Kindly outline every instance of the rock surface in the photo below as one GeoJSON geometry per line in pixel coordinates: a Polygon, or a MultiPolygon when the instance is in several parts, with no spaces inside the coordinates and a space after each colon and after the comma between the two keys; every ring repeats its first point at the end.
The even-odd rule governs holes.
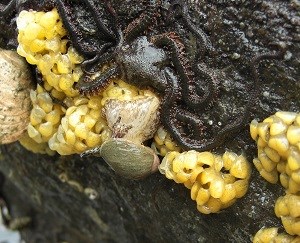
{"type": "MultiPolygon", "coordinates": [[[[32,216],[32,224],[20,231],[25,242],[175,242],[251,242],[251,238],[261,227],[281,226],[280,220],[274,214],[274,201],[285,192],[280,185],[272,185],[264,181],[254,167],[249,190],[245,197],[239,200],[231,207],[217,214],[203,215],[199,213],[186,188],[168,180],[158,173],[139,181],[126,180],[118,176],[99,158],[82,159],[78,156],[58,157],[50,157],[29,153],[17,143],[1,146],[0,169],[6,179],[0,191],[8,203],[13,217],[32,216]]],[[[191,15],[209,36],[218,54],[216,58],[205,56],[202,61],[209,68],[213,70],[217,78],[223,77],[220,84],[220,93],[226,94],[221,101],[226,112],[232,101],[237,106],[244,104],[245,96],[244,85],[252,81],[251,73],[248,68],[249,60],[257,54],[273,50],[269,43],[280,41],[286,43],[288,49],[283,60],[263,60],[259,66],[260,88],[257,101],[253,105],[250,114],[253,118],[263,119],[279,110],[300,111],[300,87],[299,83],[300,65],[299,47],[300,33],[299,0],[279,1],[256,0],[216,1],[194,0],[191,15]]],[[[232,141],[228,140],[225,145],[216,151],[221,152],[228,148],[237,153],[243,152],[251,162],[256,155],[255,145],[249,134],[249,127],[245,127],[232,141]]],[[[142,3],[136,0],[120,2],[116,0],[111,4],[118,7],[118,14],[124,17],[125,24],[142,9],[142,3]]],[[[217,115],[222,122],[228,115],[214,110],[208,116],[217,115]]],[[[178,22],[171,27],[181,34],[188,36],[178,22]]],[[[190,54],[193,55],[193,48],[189,48],[190,54]]]]}

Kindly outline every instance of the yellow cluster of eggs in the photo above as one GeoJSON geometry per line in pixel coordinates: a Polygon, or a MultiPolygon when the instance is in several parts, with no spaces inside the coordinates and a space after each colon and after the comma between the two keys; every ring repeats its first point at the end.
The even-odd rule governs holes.
{"type": "MultiPolygon", "coordinates": [[[[37,90],[31,92],[31,97],[34,107],[31,113],[30,123],[28,127],[28,135],[35,141],[31,141],[32,145],[25,148],[32,147],[31,151],[38,151],[37,147],[42,148],[36,144],[47,143],[52,151],[56,151],[62,155],[68,155],[77,153],[81,153],[87,150],[99,145],[111,136],[111,132],[105,120],[102,116],[102,109],[108,99],[130,100],[137,99],[143,96],[155,95],[147,90],[139,90],[135,87],[126,83],[121,80],[114,80],[109,85],[101,94],[90,97],[83,96],[67,97],[61,102],[68,106],[67,110],[59,104],[54,104],[50,95],[42,87],[38,85],[37,90]]],[[[43,154],[44,148],[39,150],[43,154]]]]}
{"type": "MultiPolygon", "coordinates": [[[[299,197],[300,189],[300,113],[280,111],[260,122],[253,120],[250,125],[250,133],[252,138],[257,142],[258,152],[258,157],[253,160],[254,165],[260,173],[262,177],[271,183],[277,183],[279,178],[281,184],[286,190],[286,195],[278,198],[275,204],[275,213],[277,217],[280,217],[285,230],[291,235],[299,235],[296,237],[287,237],[286,242],[300,242],[300,211],[300,195],[299,197]]],[[[282,242],[284,241],[279,241],[283,235],[277,235],[277,228],[271,228],[257,233],[256,239],[262,238],[274,240],[272,241],[252,241],[255,242],[282,242]]]]}
{"type": "Polygon", "coordinates": [[[278,228],[274,227],[270,228],[263,228],[258,231],[254,237],[252,242],[255,243],[299,243],[300,241],[300,237],[288,235],[284,233],[278,233],[278,228]]]}
{"type": "Polygon", "coordinates": [[[65,112],[65,109],[61,105],[53,103],[52,99],[46,90],[42,86],[38,85],[36,90],[31,90],[30,95],[31,100],[33,105],[30,116],[30,122],[27,129],[29,137],[33,139],[36,143],[47,143],[49,140],[57,130],[61,119],[65,112]]]}
{"type": "Polygon", "coordinates": [[[69,107],[66,111],[65,116],[61,119],[60,124],[58,128],[56,133],[49,139],[49,145],[50,149],[56,151],[62,155],[68,155],[77,153],[81,153],[89,149],[99,145],[110,136],[110,131],[101,115],[101,102],[102,96],[85,97],[79,96],[73,99],[74,105],[69,107]]]}
{"type": "MultiPolygon", "coordinates": [[[[282,223],[287,233],[291,235],[296,235],[300,236],[300,195],[293,194],[287,193],[286,195],[278,198],[275,204],[275,212],[276,216],[281,218],[282,223]]],[[[299,236],[298,239],[300,240],[299,236]]]]}
{"type": "Polygon", "coordinates": [[[19,140],[22,145],[29,150],[36,153],[46,153],[52,156],[55,152],[50,149],[48,145],[49,140],[56,132],[60,123],[60,121],[65,112],[65,110],[61,105],[53,103],[52,99],[46,90],[42,86],[38,85],[36,90],[31,90],[30,95],[31,100],[33,107],[30,114],[30,120],[29,124],[27,128],[27,133],[19,140]]]}
{"type": "Polygon", "coordinates": [[[169,152],[174,151],[181,152],[182,150],[174,141],[170,136],[166,130],[161,126],[162,127],[159,127],[154,136],[154,138],[153,142],[151,146],[159,155],[164,156],[169,152]]]}
{"type": "Polygon", "coordinates": [[[197,152],[193,150],[181,153],[174,151],[166,154],[158,170],[169,179],[173,180],[177,183],[182,183],[191,190],[191,198],[197,202],[197,209],[204,214],[215,213],[233,204],[237,198],[244,196],[248,188],[251,171],[250,166],[245,157],[241,155],[239,156],[232,152],[225,152],[222,156],[207,152],[197,152]]]}
{"type": "Polygon", "coordinates": [[[30,151],[34,153],[46,154],[50,155],[54,155],[55,153],[55,151],[51,150],[48,145],[49,144],[45,142],[41,143],[38,143],[30,137],[29,137],[28,133],[26,133],[18,140],[23,147],[30,151]]]}
{"type": "Polygon", "coordinates": [[[18,37],[19,45],[17,49],[18,54],[26,58],[27,62],[33,65],[37,65],[37,67],[41,73],[47,85],[54,88],[52,96],[58,98],[64,95],[71,97],[77,96],[78,92],[73,89],[73,84],[78,81],[82,73],[81,69],[79,64],[84,60],[75,50],[72,46],[68,47],[68,40],[64,39],[66,36],[66,31],[63,26],[56,9],[52,9],[54,10],[47,12],[25,11],[21,11],[17,19],[17,27],[19,32],[18,37]]]}
{"type": "Polygon", "coordinates": [[[258,150],[258,158],[253,160],[255,166],[261,174],[261,176],[271,183],[276,183],[279,177],[282,185],[291,193],[296,193],[300,191],[300,113],[290,112],[285,112],[281,111],[267,118],[262,122],[260,123],[255,120],[252,121],[250,125],[250,133],[252,138],[257,142],[258,150]],[[279,172],[281,176],[278,176],[279,172]]]}

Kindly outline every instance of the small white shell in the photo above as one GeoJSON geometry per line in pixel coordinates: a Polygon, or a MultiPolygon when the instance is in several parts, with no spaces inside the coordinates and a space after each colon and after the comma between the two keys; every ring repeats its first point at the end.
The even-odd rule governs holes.
{"type": "Polygon", "coordinates": [[[32,108],[30,98],[30,91],[33,87],[30,71],[27,63],[16,52],[7,50],[0,50],[0,144],[10,143],[19,139],[26,130],[29,120],[31,108],[32,108]]]}
{"type": "Polygon", "coordinates": [[[113,133],[112,137],[123,138],[135,142],[136,144],[140,144],[153,136],[158,127],[159,121],[159,108],[160,102],[158,98],[154,96],[142,98],[130,101],[123,101],[114,99],[107,101],[104,107],[103,112],[107,120],[108,125],[113,133]]]}

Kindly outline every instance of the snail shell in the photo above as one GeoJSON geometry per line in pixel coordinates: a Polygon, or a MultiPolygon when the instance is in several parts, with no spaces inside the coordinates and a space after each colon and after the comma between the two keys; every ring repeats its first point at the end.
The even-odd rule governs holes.
{"type": "Polygon", "coordinates": [[[118,174],[126,178],[131,179],[139,179],[144,177],[156,171],[157,171],[160,160],[153,150],[140,144],[136,144],[131,141],[123,139],[118,139],[114,138],[104,142],[100,148],[100,154],[109,166],[118,174]]]}
{"type": "Polygon", "coordinates": [[[23,58],[19,56],[16,52],[7,50],[0,50],[0,99],[0,144],[10,143],[19,139],[26,130],[29,122],[30,112],[32,107],[30,97],[30,91],[33,87],[31,75],[28,65],[23,58]]]}
{"type": "Polygon", "coordinates": [[[112,137],[119,138],[123,138],[139,144],[152,137],[153,137],[155,131],[157,130],[159,122],[159,107],[160,103],[158,98],[155,96],[147,96],[134,100],[127,101],[123,101],[116,99],[112,99],[106,102],[105,107],[104,105],[103,113],[107,120],[108,125],[112,131],[112,137]]]}

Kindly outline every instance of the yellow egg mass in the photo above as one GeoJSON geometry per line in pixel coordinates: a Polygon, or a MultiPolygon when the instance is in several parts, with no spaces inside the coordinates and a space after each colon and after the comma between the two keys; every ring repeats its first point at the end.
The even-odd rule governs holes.
{"type": "Polygon", "coordinates": [[[261,176],[271,183],[277,183],[279,178],[281,183],[290,193],[295,193],[300,192],[300,135],[300,113],[292,112],[285,112],[281,111],[276,113],[270,117],[266,118],[264,121],[260,123],[255,120],[250,123],[250,133],[252,138],[257,142],[258,150],[258,158],[254,159],[253,162],[258,171],[260,172],[261,176]]]}
{"type": "Polygon", "coordinates": [[[225,152],[222,156],[207,152],[197,152],[192,150],[190,151],[180,153],[176,151],[167,153],[159,167],[159,171],[169,179],[173,180],[177,183],[182,183],[191,190],[191,198],[196,201],[198,210],[202,213],[206,214],[215,213],[231,205],[239,198],[246,194],[248,187],[251,170],[250,166],[245,157],[241,155],[239,156],[232,152],[225,152]]]}

